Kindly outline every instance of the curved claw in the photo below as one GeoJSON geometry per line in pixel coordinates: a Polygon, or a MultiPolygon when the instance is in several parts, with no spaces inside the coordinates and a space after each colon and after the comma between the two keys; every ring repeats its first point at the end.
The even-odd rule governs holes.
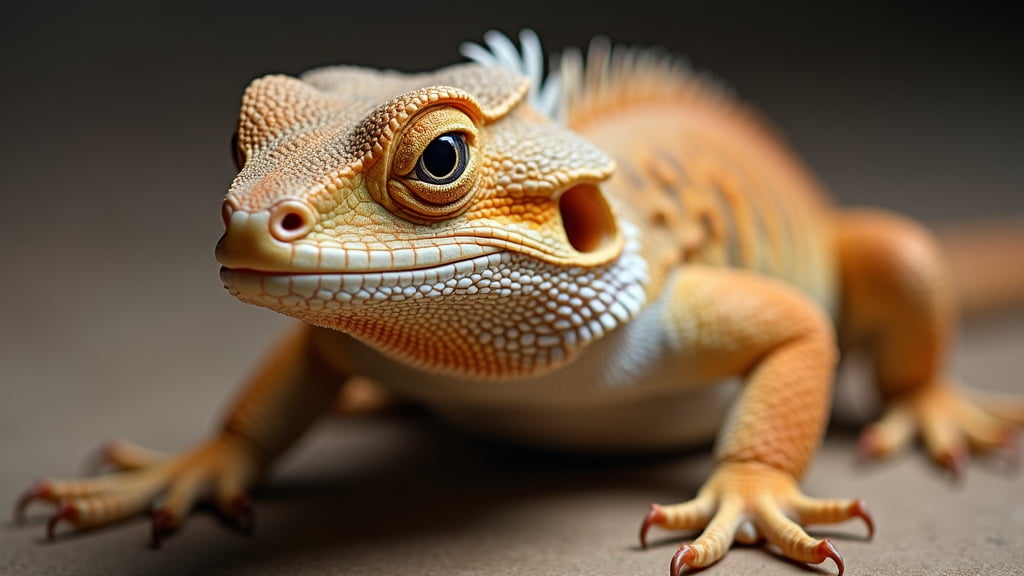
{"type": "Polygon", "coordinates": [[[1016,431],[1011,429],[1005,435],[1001,443],[1001,449],[1012,469],[1017,470],[1021,465],[1022,458],[1020,445],[1017,439],[1016,431]]]}
{"type": "Polygon", "coordinates": [[[163,538],[175,530],[176,523],[171,513],[165,509],[161,508],[154,511],[151,524],[151,543],[153,548],[158,549],[161,547],[163,538]]]}
{"type": "Polygon", "coordinates": [[[949,471],[951,477],[954,482],[960,482],[964,477],[968,458],[966,449],[961,448],[949,451],[942,457],[939,463],[949,471]]]}
{"type": "Polygon", "coordinates": [[[862,499],[857,499],[850,510],[851,515],[861,518],[868,528],[868,539],[872,540],[875,532],[875,526],[873,518],[867,508],[865,501],[862,499]]]}
{"type": "Polygon", "coordinates": [[[57,511],[50,519],[47,525],[47,539],[50,541],[54,540],[56,528],[60,521],[66,520],[72,523],[76,521],[78,513],[76,508],[69,501],[62,501],[57,511]]]}
{"type": "Polygon", "coordinates": [[[225,509],[225,511],[239,529],[246,534],[250,534],[254,532],[256,523],[256,517],[254,508],[250,500],[246,495],[242,494],[232,499],[225,509]]]}
{"type": "Polygon", "coordinates": [[[22,523],[25,519],[27,507],[35,500],[49,500],[54,498],[52,490],[47,483],[40,481],[34,486],[26,491],[16,502],[14,509],[14,519],[15,523],[22,523]]]}
{"type": "Polygon", "coordinates": [[[647,548],[646,536],[649,529],[652,525],[666,521],[666,514],[660,505],[656,503],[652,503],[649,511],[645,517],[640,529],[639,536],[640,542],[643,549],[647,548]]]}
{"type": "Polygon", "coordinates": [[[691,561],[695,558],[696,554],[692,546],[683,544],[672,557],[670,568],[670,576],[680,576],[682,570],[688,566],[691,561]]]}
{"type": "Polygon", "coordinates": [[[872,429],[865,429],[859,436],[856,449],[856,456],[858,460],[862,462],[878,457],[882,456],[882,451],[881,446],[877,438],[877,434],[872,429]]]}
{"type": "Polygon", "coordinates": [[[826,558],[830,559],[836,564],[838,571],[837,576],[842,576],[844,572],[844,563],[841,556],[833,545],[829,540],[825,539],[818,544],[815,549],[815,556],[820,558],[819,562],[823,562],[826,558]]]}

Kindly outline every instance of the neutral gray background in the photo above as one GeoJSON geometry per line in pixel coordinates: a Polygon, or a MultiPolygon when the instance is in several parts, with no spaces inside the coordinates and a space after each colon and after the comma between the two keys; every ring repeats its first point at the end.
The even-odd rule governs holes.
{"type": "MultiPolygon", "coordinates": [[[[675,2],[670,9],[634,0],[608,10],[595,4],[425,2],[416,4],[335,2],[314,4],[285,2],[53,5],[0,7],[0,216],[0,501],[11,501],[38,476],[74,476],[86,455],[106,438],[123,437],[166,450],[183,448],[206,435],[241,381],[289,321],[270,312],[241,305],[221,289],[212,252],[220,232],[219,203],[233,174],[228,145],[241,93],[249,79],[270,72],[298,73],[316,65],[346,63],[420,71],[458,61],[457,44],[494,26],[508,33],[532,26],[553,50],[605,33],[616,41],[663,45],[725,79],[776,122],[840,201],[891,206],[931,223],[1024,212],[1024,48],[1021,10],[1009,4],[952,2],[819,6],[810,2],[675,2]]],[[[540,454],[474,441],[420,416],[324,422],[292,453],[258,495],[259,530],[253,538],[240,537],[201,511],[159,552],[148,549],[145,519],[48,544],[41,539],[45,509],[35,507],[28,527],[0,523],[0,574],[663,574],[678,541],[657,532],[653,551],[637,551],[634,532],[649,502],[689,498],[710,469],[706,451],[637,459],[586,459],[540,454]]],[[[858,466],[853,457],[854,427],[870,413],[870,400],[855,405],[832,433],[804,486],[814,495],[865,496],[876,511],[879,536],[869,544],[856,523],[829,528],[852,574],[1024,574],[1024,478],[993,461],[979,462],[956,487],[914,453],[877,466],[858,466]]],[[[957,373],[978,387],[1020,391],[1024,356],[1024,317],[1020,315],[968,325],[954,361],[957,373]]],[[[815,572],[754,549],[738,549],[707,573],[802,574],[815,572]]],[[[841,397],[857,396],[855,377],[841,397]]]]}

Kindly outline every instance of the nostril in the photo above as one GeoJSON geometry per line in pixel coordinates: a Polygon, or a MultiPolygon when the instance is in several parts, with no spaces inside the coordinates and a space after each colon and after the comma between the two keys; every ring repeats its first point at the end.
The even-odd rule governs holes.
{"type": "Polygon", "coordinates": [[[316,219],[311,207],[307,204],[296,200],[286,200],[275,205],[271,210],[270,230],[273,236],[281,241],[292,241],[303,237],[310,233],[313,229],[316,219]]]}

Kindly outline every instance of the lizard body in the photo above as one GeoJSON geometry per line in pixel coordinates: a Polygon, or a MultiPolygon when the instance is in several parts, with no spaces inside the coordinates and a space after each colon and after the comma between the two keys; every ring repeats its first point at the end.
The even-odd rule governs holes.
{"type": "Polygon", "coordinates": [[[64,520],[85,528],[137,514],[158,494],[168,493],[154,518],[154,538],[177,526],[203,488],[211,489],[220,508],[243,520],[251,514],[243,493],[327,406],[347,378],[364,375],[465,425],[529,441],[583,449],[649,450],[711,440],[717,433],[715,473],[692,501],[651,508],[641,528],[704,529],[699,539],[678,548],[671,573],[716,562],[734,541],[769,540],[788,557],[803,562],[842,561],[830,542],[806,535],[800,524],[870,518],[860,500],[816,500],[801,494],[797,485],[824,432],[837,349],[835,323],[844,341],[867,342],[876,360],[876,378],[891,411],[864,433],[864,451],[881,455],[906,445],[918,425],[935,460],[955,469],[968,443],[983,449],[1002,446],[1024,416],[992,417],[965,401],[944,375],[943,358],[954,323],[951,285],[932,239],[914,223],[882,211],[840,211],[767,123],[720,88],[652,52],[593,45],[584,59],[570,51],[547,82],[541,76],[539,43],[527,32],[520,55],[509,40],[494,33],[464,51],[474,62],[416,75],[349,67],[322,68],[297,78],[270,76],[254,81],[244,94],[236,150],[240,170],[224,202],[225,233],[217,248],[223,283],[238,298],[306,321],[271,358],[232,408],[219,435],[190,452],[170,458],[123,446],[108,455],[125,474],[94,481],[45,481],[28,493],[21,506],[37,498],[62,503],[49,528],[64,520]]]}
{"type": "MultiPolygon", "coordinates": [[[[678,445],[680,439],[710,439],[722,418],[721,408],[706,418],[663,418],[676,429],[659,433],[635,424],[650,418],[649,407],[680,396],[680,389],[699,388],[702,396],[724,399],[724,389],[706,390],[700,378],[687,379],[689,358],[673,349],[658,318],[665,318],[665,301],[657,304],[674,269],[689,263],[749,268],[790,281],[829,307],[836,298],[826,233],[823,196],[811,178],[781,148],[770,130],[717,87],[682,73],[668,59],[620,71],[625,90],[603,97],[592,93],[574,103],[567,126],[588,141],[563,143],[572,136],[550,137],[551,121],[522,100],[490,125],[486,152],[511,166],[510,172],[477,177],[512,182],[505,190],[495,185],[493,194],[516,198],[521,183],[535,177],[532,160],[501,146],[519,147],[533,137],[545,157],[559,144],[606,152],[584,160],[585,177],[570,185],[557,184],[569,171],[539,178],[542,218],[561,221],[568,257],[601,258],[605,247],[577,251],[576,244],[604,238],[616,252],[609,264],[593,266],[538,262],[528,238],[512,249],[467,259],[457,251],[457,265],[437,266],[430,248],[411,248],[417,257],[427,252],[427,262],[408,265],[419,272],[346,273],[320,260],[253,263],[258,270],[281,268],[282,275],[247,274],[234,259],[259,253],[227,234],[220,248],[225,283],[239,298],[358,336],[372,345],[362,355],[374,358],[374,348],[395,355],[396,314],[431,333],[408,336],[419,347],[443,336],[440,350],[399,351],[400,364],[383,359],[359,370],[402,393],[513,435],[551,433],[544,443],[601,445],[609,441],[631,447],[678,445]],[[522,418],[544,406],[555,426],[521,426],[522,418]],[[564,415],[596,404],[617,415],[613,418],[594,410],[571,420],[584,427],[574,431],[564,415]],[[444,354],[502,354],[507,358],[436,358],[444,354]],[[626,402],[639,404],[635,419],[624,418],[626,402]],[[477,309],[500,300],[485,318],[477,309]],[[499,316],[504,309],[524,311],[509,318],[499,316]],[[424,325],[425,318],[438,318],[438,326],[424,325]],[[602,178],[600,192],[590,182],[602,178]],[[390,318],[378,316],[384,306],[390,318]]],[[[274,172],[255,181],[244,169],[226,201],[232,210],[265,211],[291,192],[274,172]],[[265,187],[273,193],[266,197],[253,193],[265,187]]],[[[410,245],[474,234],[481,220],[494,227],[522,226],[503,213],[494,219],[487,200],[477,199],[484,207],[479,214],[472,208],[424,231],[410,245]]],[[[391,254],[400,248],[373,237],[363,245],[366,228],[317,224],[352,238],[318,237],[317,252],[339,252],[338,261],[362,258],[363,251],[391,254]]],[[[349,97],[364,69],[332,68],[310,72],[302,80],[349,97]]],[[[391,93],[382,92],[378,107],[411,91],[446,83],[448,76],[465,74],[460,66],[433,75],[398,79],[391,93]]],[[[275,102],[258,84],[247,95],[243,111],[275,102]]],[[[243,117],[240,140],[263,142],[267,137],[251,126],[256,120],[243,117]]],[[[373,202],[373,190],[356,190],[362,203],[373,202]]],[[[341,195],[335,188],[322,202],[329,206],[341,195]]],[[[508,241],[482,232],[496,248],[508,241]]],[[[674,404],[705,405],[685,396],[674,404]]],[[[236,225],[232,235],[249,231],[236,225]]],[[[258,160],[248,165],[266,170],[258,160]]],[[[503,68],[488,68],[503,77],[503,68]]],[[[272,148],[251,155],[273,154],[272,148]]],[[[270,80],[288,85],[292,79],[270,80]]]]}

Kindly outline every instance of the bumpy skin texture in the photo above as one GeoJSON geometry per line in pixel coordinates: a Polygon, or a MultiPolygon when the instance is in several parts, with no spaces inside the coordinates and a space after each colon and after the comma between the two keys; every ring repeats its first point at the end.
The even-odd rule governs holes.
{"type": "Polygon", "coordinates": [[[111,445],[106,459],[122,472],[92,479],[42,482],[25,495],[20,510],[36,499],[60,503],[49,531],[62,521],[85,528],[140,514],[158,495],[166,495],[154,516],[154,540],[177,527],[199,494],[211,488],[221,509],[247,526],[252,520],[243,492],[333,400],[348,377],[367,377],[460,421],[533,442],[588,449],[643,450],[717,438],[715,472],[692,501],[652,507],[641,527],[642,541],[650,527],[703,530],[697,540],[681,546],[671,561],[671,573],[716,562],[734,542],[770,541],[792,560],[844,564],[831,543],[808,536],[802,524],[870,518],[860,500],[819,500],[803,495],[797,485],[821,440],[831,399],[830,384],[838,354],[833,320],[839,320],[843,342],[870,342],[889,413],[865,432],[864,452],[883,455],[903,447],[919,429],[936,461],[957,468],[968,445],[987,449],[1004,445],[1024,411],[1006,411],[998,418],[965,401],[944,375],[943,361],[954,324],[954,298],[941,256],[921,228],[893,214],[839,211],[770,127],[721,89],[655,53],[592,45],[585,62],[573,51],[560,61],[561,81],[540,86],[537,40],[525,34],[521,59],[509,40],[493,34],[465,52],[477,61],[426,74],[403,74],[347,67],[317,69],[300,77],[271,76],[254,81],[244,95],[238,131],[239,172],[224,202],[225,233],[217,248],[224,284],[237,298],[305,320],[245,390],[215,438],[180,456],[157,455],[127,444],[111,445]]]}

